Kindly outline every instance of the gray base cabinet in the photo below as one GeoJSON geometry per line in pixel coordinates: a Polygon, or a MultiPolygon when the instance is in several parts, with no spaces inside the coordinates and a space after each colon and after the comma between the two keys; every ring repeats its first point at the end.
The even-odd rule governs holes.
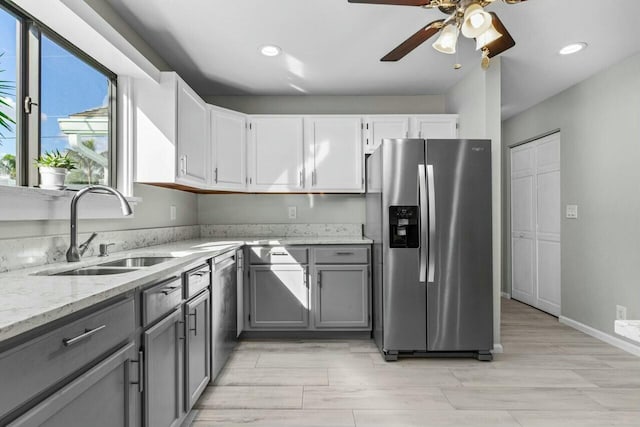
{"type": "Polygon", "coordinates": [[[185,342],[185,407],[187,411],[191,409],[210,381],[210,344],[211,330],[210,295],[209,291],[206,291],[185,304],[185,323],[187,327],[185,342]]]}
{"type": "Polygon", "coordinates": [[[144,426],[149,427],[177,427],[180,423],[182,414],[183,366],[183,318],[181,310],[177,309],[157,324],[144,332],[143,337],[145,358],[144,411],[144,426]]]}
{"type": "Polygon", "coordinates": [[[319,328],[351,328],[368,327],[370,319],[368,305],[369,298],[368,265],[323,265],[316,267],[316,294],[314,310],[315,316],[315,326],[319,328]]]}
{"type": "Polygon", "coordinates": [[[255,265],[250,267],[249,277],[250,281],[250,324],[252,328],[272,328],[303,329],[308,327],[309,292],[307,268],[295,265],[255,265]]]}
{"type": "Polygon", "coordinates": [[[91,369],[10,424],[13,427],[28,427],[35,426],[58,427],[81,426],[104,427],[131,427],[137,425],[135,405],[138,387],[134,385],[137,380],[137,368],[131,362],[137,358],[138,354],[133,343],[130,343],[91,369]]]}

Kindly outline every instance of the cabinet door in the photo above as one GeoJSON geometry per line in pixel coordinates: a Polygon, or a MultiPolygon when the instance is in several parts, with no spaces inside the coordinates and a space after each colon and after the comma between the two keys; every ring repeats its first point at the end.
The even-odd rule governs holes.
{"type": "Polygon", "coordinates": [[[244,264],[245,260],[244,251],[241,249],[236,252],[236,269],[237,267],[236,276],[237,302],[236,323],[236,337],[239,337],[244,328],[244,275],[245,269],[244,264]]]}
{"type": "Polygon", "coordinates": [[[251,133],[251,149],[249,157],[251,166],[250,181],[250,189],[269,192],[292,191],[301,191],[304,185],[303,146],[303,119],[299,117],[253,117],[251,121],[250,129],[251,133]]]}
{"type": "Polygon", "coordinates": [[[186,184],[205,185],[207,180],[207,161],[209,154],[207,149],[208,139],[208,123],[209,113],[206,103],[187,85],[178,78],[177,113],[178,175],[177,180],[186,184]]]}
{"type": "Polygon", "coordinates": [[[212,107],[210,112],[211,166],[212,164],[211,185],[216,188],[223,189],[246,189],[246,118],[244,114],[212,107]]]}
{"type": "Polygon", "coordinates": [[[316,267],[316,278],[315,323],[317,328],[369,328],[369,305],[368,266],[362,265],[327,265],[316,267]]]}
{"type": "Polygon", "coordinates": [[[209,291],[205,291],[204,293],[185,304],[185,323],[187,327],[185,339],[186,346],[185,363],[185,412],[188,412],[193,406],[206,387],[210,379],[210,338],[211,334],[210,295],[209,291]]]}
{"type": "Polygon", "coordinates": [[[181,310],[176,310],[143,334],[145,357],[145,372],[144,399],[145,403],[144,414],[144,426],[149,427],[173,427],[179,425],[182,409],[182,395],[183,347],[182,343],[184,330],[181,310]]]}
{"type": "Polygon", "coordinates": [[[409,137],[409,116],[370,116],[366,118],[367,136],[365,146],[365,153],[369,154],[374,152],[380,145],[383,139],[392,139],[405,138],[409,137]]]}
{"type": "Polygon", "coordinates": [[[307,267],[294,265],[266,265],[262,266],[251,266],[249,275],[250,281],[250,297],[251,301],[250,322],[252,328],[276,328],[295,329],[306,328],[308,324],[309,296],[308,288],[307,267]]]}
{"type": "Polygon", "coordinates": [[[410,133],[411,137],[426,139],[446,139],[457,138],[457,115],[425,115],[421,116],[413,116],[411,119],[411,128],[410,133]]]}
{"type": "Polygon", "coordinates": [[[364,191],[363,168],[364,158],[362,148],[362,122],[360,117],[310,117],[305,120],[306,162],[307,169],[306,188],[313,191],[352,192],[360,192],[364,191]]]}
{"type": "Polygon", "coordinates": [[[138,425],[135,415],[136,411],[134,406],[137,399],[137,388],[131,383],[137,379],[135,374],[130,378],[130,364],[137,358],[138,354],[133,343],[130,343],[51,396],[9,425],[13,427],[41,426],[52,427],[84,426],[107,427],[125,427],[138,425]]]}

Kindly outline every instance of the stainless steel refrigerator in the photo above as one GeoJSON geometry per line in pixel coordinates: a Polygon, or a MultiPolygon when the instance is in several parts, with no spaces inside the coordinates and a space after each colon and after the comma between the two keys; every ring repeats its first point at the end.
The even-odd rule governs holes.
{"type": "Polygon", "coordinates": [[[373,284],[374,336],[376,343],[387,360],[394,360],[403,355],[472,355],[481,360],[490,360],[493,343],[493,324],[491,174],[491,144],[489,140],[390,139],[383,141],[381,145],[367,160],[367,179],[365,235],[373,240],[373,284]]]}

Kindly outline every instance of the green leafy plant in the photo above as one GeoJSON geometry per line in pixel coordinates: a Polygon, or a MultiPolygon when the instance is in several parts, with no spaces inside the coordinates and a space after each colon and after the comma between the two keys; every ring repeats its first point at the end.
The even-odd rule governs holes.
{"type": "Polygon", "coordinates": [[[69,153],[62,154],[57,149],[49,152],[46,152],[39,157],[35,162],[36,166],[40,167],[63,168],[69,170],[76,169],[76,163],[73,159],[69,157],[69,153]]]}
{"type": "Polygon", "coordinates": [[[10,177],[12,179],[16,179],[16,160],[14,155],[10,154],[5,154],[0,160],[0,170],[4,170],[10,177]]]}
{"type": "MultiPolygon", "coordinates": [[[[13,106],[6,101],[12,95],[12,91],[14,87],[12,83],[4,80],[0,80],[0,107],[9,109],[13,109],[13,106]]],[[[3,128],[8,131],[12,131],[12,125],[15,124],[15,120],[4,112],[5,111],[0,110],[0,137],[4,136],[1,130],[3,128]]],[[[4,52],[0,53],[0,59],[4,54],[4,52]]],[[[0,69],[0,73],[5,71],[0,69]]]]}

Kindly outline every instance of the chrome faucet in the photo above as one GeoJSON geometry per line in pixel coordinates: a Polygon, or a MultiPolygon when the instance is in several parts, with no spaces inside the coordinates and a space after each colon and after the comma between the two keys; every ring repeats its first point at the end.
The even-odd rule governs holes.
{"type": "Polygon", "coordinates": [[[70,246],[66,253],[67,262],[75,262],[80,261],[81,254],[85,251],[87,246],[94,236],[90,237],[88,241],[82,245],[86,245],[80,253],[77,244],[77,206],[78,202],[83,195],[90,192],[99,192],[103,191],[114,195],[120,202],[123,215],[127,216],[132,214],[132,210],[129,204],[121,193],[110,187],[102,185],[90,185],[83,188],[75,194],[71,202],[70,229],[70,246]]]}
{"type": "Polygon", "coordinates": [[[87,240],[79,245],[78,244],[78,249],[79,255],[80,257],[84,255],[90,244],[97,235],[97,233],[95,232],[91,234],[91,235],[87,240]]]}

